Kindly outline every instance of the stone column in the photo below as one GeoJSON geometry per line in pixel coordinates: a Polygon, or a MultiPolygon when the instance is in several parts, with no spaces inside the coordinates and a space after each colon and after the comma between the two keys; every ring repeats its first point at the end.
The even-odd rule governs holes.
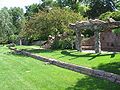
{"type": "Polygon", "coordinates": [[[77,50],[81,52],[82,52],[82,41],[81,30],[80,29],[76,29],[76,43],[75,41],[76,46],[75,44],[77,50]]]}
{"type": "Polygon", "coordinates": [[[95,48],[94,46],[95,50],[95,53],[101,53],[101,45],[100,38],[100,34],[99,30],[95,30],[94,34],[95,36],[95,48]]]}

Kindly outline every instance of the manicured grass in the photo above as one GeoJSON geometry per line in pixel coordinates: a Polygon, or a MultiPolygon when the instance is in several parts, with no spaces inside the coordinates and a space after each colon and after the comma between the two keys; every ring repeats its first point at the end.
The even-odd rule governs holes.
{"type": "MultiPolygon", "coordinates": [[[[21,55],[17,55],[10,53],[10,51],[5,47],[0,46],[0,90],[120,90],[120,85],[115,84],[108,81],[95,78],[83,75],[83,74],[76,73],[69,70],[68,70],[51,65],[45,65],[44,62],[39,61],[32,58],[23,56],[21,55]]],[[[44,54],[46,53],[46,56],[50,56],[49,54],[53,53],[53,51],[48,51],[41,53],[44,54]]],[[[30,47],[26,47],[29,48],[37,48],[32,46],[30,47]]],[[[60,51],[56,51],[54,52],[59,52],[53,54],[58,54],[60,51]]],[[[21,48],[27,48],[25,47],[18,47],[21,48]]],[[[55,58],[55,55],[54,56],[55,58]]]]}
{"type": "Polygon", "coordinates": [[[34,48],[37,46],[18,46],[19,49],[23,48],[29,51],[30,52],[34,53],[47,57],[52,58],[66,62],[67,62],[79,65],[88,67],[96,69],[104,70],[106,71],[115,73],[120,75],[120,53],[114,54],[116,53],[107,53],[99,54],[85,53],[81,53],[75,50],[47,50],[41,49],[41,50],[34,48]]]}

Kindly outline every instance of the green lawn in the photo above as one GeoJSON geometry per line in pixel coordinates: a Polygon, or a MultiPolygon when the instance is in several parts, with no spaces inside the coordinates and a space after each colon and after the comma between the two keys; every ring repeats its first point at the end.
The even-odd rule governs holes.
{"type": "MultiPolygon", "coordinates": [[[[120,90],[120,85],[115,84],[108,81],[95,78],[87,76],[61,68],[51,65],[45,65],[44,62],[39,61],[32,58],[23,56],[21,55],[17,55],[10,53],[10,51],[5,47],[0,46],[0,90],[120,90]]],[[[78,62],[83,62],[83,59],[79,57],[80,58],[76,57],[75,60],[72,56],[67,56],[63,55],[63,57],[61,51],[62,50],[54,51],[47,50],[37,51],[36,50],[32,52],[35,52],[42,55],[58,59],[63,60],[61,59],[65,59],[64,61],[73,63],[78,62]],[[69,60],[70,58],[71,57],[71,60],[69,60]],[[79,60],[79,61],[77,60],[78,58],[79,60]],[[68,57],[68,61],[67,60],[68,57]]],[[[85,65],[89,62],[89,64],[92,63],[92,65],[87,65],[90,66],[94,65],[93,67],[95,67],[95,65],[92,62],[96,62],[95,59],[93,59],[89,61],[88,62],[86,57],[85,60],[86,61],[87,61],[85,65]]],[[[37,48],[32,46],[30,47],[18,47],[20,48],[35,48],[33,49],[37,48]]],[[[77,53],[74,55],[76,55],[80,54],[76,52],[73,53],[77,53]]],[[[30,50],[32,51],[34,49],[30,50]]],[[[116,57],[117,56],[113,57],[116,58],[116,57]]],[[[98,62],[100,62],[99,59],[98,62]]],[[[113,60],[112,58],[111,60],[113,60]]]]}
{"type": "Polygon", "coordinates": [[[81,53],[75,50],[48,50],[40,49],[42,50],[37,49],[40,47],[34,46],[17,46],[17,48],[21,49],[25,49],[30,52],[41,55],[47,57],[56,59],[62,61],[75,64],[83,66],[92,68],[97,69],[104,70],[106,71],[115,73],[120,75],[120,53],[114,54],[116,53],[109,53],[99,54],[85,53],[81,53]]]}

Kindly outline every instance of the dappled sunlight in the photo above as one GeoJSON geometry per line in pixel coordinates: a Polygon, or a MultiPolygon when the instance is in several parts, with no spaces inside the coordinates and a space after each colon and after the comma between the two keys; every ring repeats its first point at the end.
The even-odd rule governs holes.
{"type": "Polygon", "coordinates": [[[79,80],[79,78],[75,85],[71,86],[65,89],[68,90],[120,90],[120,86],[113,84],[115,83],[110,83],[109,81],[101,80],[97,78],[94,78],[86,76],[86,77],[79,80]]]}
{"type": "Polygon", "coordinates": [[[41,49],[34,49],[26,50],[25,48],[26,51],[34,53],[49,53],[53,52],[53,50],[41,49]]]}
{"type": "MultiPolygon", "coordinates": [[[[82,53],[76,50],[57,50],[43,49],[37,48],[39,49],[35,49],[29,46],[27,48],[27,45],[25,49],[25,46],[23,49],[26,51],[40,55],[46,57],[51,58],[62,61],[74,64],[83,66],[92,68],[95,67],[96,67],[103,63],[104,64],[106,64],[112,62],[119,62],[120,60],[120,55],[119,53],[115,53],[109,52],[98,54],[90,53],[82,52],[82,53]]],[[[22,48],[21,46],[21,48],[19,47],[21,50],[22,48]]]]}
{"type": "Polygon", "coordinates": [[[111,56],[109,57],[113,58],[115,57],[115,53],[107,54],[97,54],[89,53],[83,54],[85,53],[81,53],[78,55],[74,54],[73,52],[63,51],[60,53],[67,56],[76,57],[71,59],[71,60],[76,58],[85,57],[91,57],[87,60],[91,60],[97,58],[95,57],[106,56],[111,56]]]}
{"type": "Polygon", "coordinates": [[[101,64],[97,66],[99,67],[92,67],[95,69],[103,70],[109,72],[116,73],[114,74],[119,74],[120,76],[120,62],[111,62],[113,63],[101,64]]]}

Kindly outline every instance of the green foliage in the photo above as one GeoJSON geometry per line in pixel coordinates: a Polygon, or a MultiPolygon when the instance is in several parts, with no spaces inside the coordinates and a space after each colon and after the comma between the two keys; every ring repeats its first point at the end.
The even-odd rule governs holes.
{"type": "Polygon", "coordinates": [[[15,43],[18,42],[19,36],[17,35],[11,35],[9,38],[9,42],[15,43]]]}
{"type": "Polygon", "coordinates": [[[90,10],[89,9],[86,13],[89,18],[97,18],[102,14],[109,11],[115,11],[116,10],[115,3],[114,4],[113,0],[91,0],[91,3],[89,4],[90,10]]]}
{"type": "Polygon", "coordinates": [[[119,0],[116,4],[117,9],[120,10],[120,2],[119,0]]]}
{"type": "Polygon", "coordinates": [[[88,6],[84,6],[86,5],[79,3],[85,1],[83,0],[56,0],[56,2],[57,6],[61,8],[65,8],[65,7],[69,8],[75,12],[77,12],[83,15],[84,15],[85,11],[86,13],[87,7],[88,6]]]}
{"type": "Polygon", "coordinates": [[[54,5],[54,1],[52,0],[41,0],[42,2],[41,6],[44,8],[47,6],[53,7],[52,6],[54,5]]]}
{"type": "Polygon", "coordinates": [[[56,4],[61,8],[68,7],[72,10],[76,12],[78,12],[85,16],[89,18],[98,18],[101,14],[106,12],[109,11],[113,11],[118,10],[115,8],[119,6],[119,4],[117,0],[56,0],[56,4]]]}
{"type": "Polygon", "coordinates": [[[120,28],[116,29],[115,28],[112,32],[116,34],[120,34],[120,28]]]}
{"type": "Polygon", "coordinates": [[[82,33],[86,39],[87,38],[93,36],[94,36],[94,31],[90,30],[85,30],[83,31],[82,32],[82,33]]]}
{"type": "Polygon", "coordinates": [[[64,40],[60,40],[59,42],[60,44],[60,48],[63,49],[72,49],[72,39],[69,37],[65,38],[64,40]]]}
{"type": "Polygon", "coordinates": [[[115,11],[117,12],[112,12],[111,16],[109,16],[117,21],[120,21],[120,11],[115,11]]]}
{"type": "Polygon", "coordinates": [[[8,41],[9,40],[9,36],[12,34],[13,34],[14,27],[11,21],[12,19],[12,18],[9,13],[9,10],[5,7],[6,8],[2,8],[0,11],[0,43],[4,42],[4,43],[8,41]]]}
{"type": "Polygon", "coordinates": [[[117,11],[113,12],[107,12],[102,14],[99,18],[103,20],[107,20],[108,18],[112,18],[116,20],[116,21],[120,21],[120,11],[117,11]]]}
{"type": "Polygon", "coordinates": [[[54,35],[61,34],[65,32],[72,33],[70,32],[74,32],[67,27],[69,27],[69,23],[72,23],[77,21],[78,20],[82,20],[83,18],[82,16],[78,14],[71,11],[71,10],[56,8],[54,8],[48,12],[44,11],[41,11],[33,16],[29,21],[30,22],[27,22],[25,30],[23,31],[24,35],[25,36],[29,38],[29,40],[43,39],[45,40],[47,39],[49,35],[54,35]]]}
{"type": "Polygon", "coordinates": [[[89,10],[89,6],[81,5],[79,5],[79,13],[85,17],[86,12],[89,10]]]}
{"type": "Polygon", "coordinates": [[[23,14],[23,9],[19,8],[20,7],[16,8],[17,7],[8,9],[6,8],[2,8],[0,11],[0,18],[1,16],[0,21],[0,43],[7,43],[14,42],[13,37],[14,36],[18,36],[20,32],[24,27],[25,23],[24,12],[23,14]]]}
{"type": "Polygon", "coordinates": [[[63,39],[57,40],[54,41],[51,48],[56,50],[57,49],[73,49],[75,47],[72,47],[73,42],[74,40],[73,36],[69,35],[69,36],[63,39]]]}
{"type": "Polygon", "coordinates": [[[25,24],[25,19],[23,9],[18,7],[13,7],[15,8],[11,8],[10,7],[9,12],[12,18],[12,21],[11,19],[13,26],[14,24],[14,31],[15,29],[14,34],[19,34],[20,31],[24,28],[25,24]]]}
{"type": "Polygon", "coordinates": [[[39,4],[32,4],[28,6],[26,6],[26,11],[25,15],[28,20],[29,20],[31,16],[35,13],[38,13],[40,9],[39,6],[39,4]]]}
{"type": "Polygon", "coordinates": [[[109,19],[112,15],[112,12],[107,12],[102,14],[101,14],[99,18],[100,19],[106,21],[104,20],[108,20],[108,17],[109,19]]]}
{"type": "Polygon", "coordinates": [[[41,5],[40,2],[38,5],[37,3],[33,4],[30,5],[25,7],[26,9],[26,11],[25,16],[28,21],[32,16],[40,11],[48,11],[54,4],[55,6],[55,4],[53,0],[42,0],[42,1],[41,5]]]}
{"type": "MultiPolygon", "coordinates": [[[[112,18],[117,21],[120,21],[120,11],[117,11],[113,12],[107,12],[101,15],[99,18],[106,21],[108,18],[112,18]]],[[[120,34],[120,29],[119,28],[117,29],[113,29],[113,32],[116,34],[120,34]]]]}

